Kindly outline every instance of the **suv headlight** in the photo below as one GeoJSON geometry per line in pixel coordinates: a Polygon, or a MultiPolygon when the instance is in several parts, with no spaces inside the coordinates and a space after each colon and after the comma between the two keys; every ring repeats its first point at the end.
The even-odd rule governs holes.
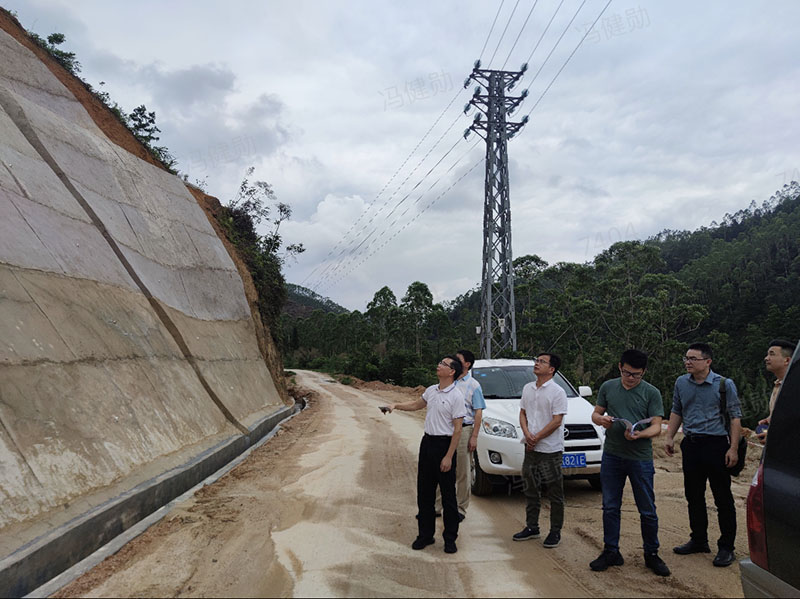
{"type": "Polygon", "coordinates": [[[515,425],[505,421],[488,417],[484,417],[482,420],[482,426],[485,433],[489,435],[511,438],[516,438],[518,437],[515,425]]]}

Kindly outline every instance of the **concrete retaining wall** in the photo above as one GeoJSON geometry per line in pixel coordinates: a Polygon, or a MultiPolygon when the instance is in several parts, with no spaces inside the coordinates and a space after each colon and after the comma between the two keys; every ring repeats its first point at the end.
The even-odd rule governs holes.
{"type": "Polygon", "coordinates": [[[36,519],[51,509],[121,479],[154,460],[221,434],[234,438],[284,406],[259,351],[242,282],[231,259],[203,213],[180,179],[130,154],[108,140],[81,105],[35,55],[0,28],[0,482],[0,528],[36,519]]]}
{"type": "Polygon", "coordinates": [[[17,597],[26,595],[84,558],[159,508],[219,470],[256,443],[273,429],[283,419],[301,408],[299,404],[293,408],[285,407],[256,423],[248,434],[227,439],[176,468],[169,470],[102,504],[25,545],[4,559],[0,559],[0,597],[17,597]]]}

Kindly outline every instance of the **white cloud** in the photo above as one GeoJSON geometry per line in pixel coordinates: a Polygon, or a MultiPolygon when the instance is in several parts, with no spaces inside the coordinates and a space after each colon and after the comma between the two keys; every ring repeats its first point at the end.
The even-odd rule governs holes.
{"type": "MultiPolygon", "coordinates": [[[[208,190],[225,201],[233,195],[247,166],[257,166],[256,177],[272,183],[280,199],[293,205],[294,217],[282,230],[287,241],[304,243],[308,251],[287,267],[288,280],[298,283],[316,269],[369,206],[357,229],[375,213],[376,230],[362,247],[375,254],[361,265],[361,257],[340,270],[341,280],[325,292],[347,307],[363,309],[376,290],[388,284],[400,298],[413,280],[426,281],[438,300],[449,299],[480,283],[484,167],[477,168],[420,216],[423,209],[482,155],[481,145],[417,203],[416,199],[469,145],[463,141],[390,217],[392,208],[459,137],[472,118],[458,114],[471,92],[464,91],[403,168],[399,167],[458,90],[484,42],[498,3],[350,2],[346,4],[307,0],[292,3],[232,1],[224,5],[187,2],[120,4],[86,0],[79,3],[6,0],[25,25],[44,35],[59,30],[67,35],[67,48],[76,52],[90,84],[106,81],[105,89],[128,110],[142,103],[157,112],[163,140],[194,178],[208,178],[208,190]],[[422,165],[416,163],[443,133],[443,139],[422,165]]],[[[508,145],[515,255],[535,253],[552,263],[563,260],[586,261],[618,239],[644,238],[666,228],[696,228],[767,197],[788,179],[800,177],[796,100],[800,93],[800,42],[791,26],[800,16],[800,4],[787,0],[768,3],[613,2],[597,32],[577,53],[534,112],[530,124],[508,145]]],[[[530,90],[531,95],[515,118],[528,112],[605,2],[588,2],[530,90]]],[[[558,1],[540,0],[508,64],[514,68],[527,57],[558,1]]],[[[569,0],[555,20],[517,93],[527,85],[580,3],[569,0]]],[[[492,66],[501,65],[532,3],[521,4],[492,66]]],[[[507,2],[483,58],[489,58],[513,4],[507,2]]]]}

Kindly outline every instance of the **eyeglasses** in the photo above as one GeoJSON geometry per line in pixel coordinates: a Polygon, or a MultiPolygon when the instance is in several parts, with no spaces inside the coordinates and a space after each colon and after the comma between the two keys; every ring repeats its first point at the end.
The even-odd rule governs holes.
{"type": "Polygon", "coordinates": [[[539,364],[548,365],[550,364],[549,361],[543,360],[545,359],[535,358],[533,361],[534,363],[539,364]]]}
{"type": "Polygon", "coordinates": [[[707,360],[708,358],[688,357],[683,357],[682,360],[684,362],[689,362],[694,363],[707,360]]]}
{"type": "Polygon", "coordinates": [[[439,365],[445,366],[447,368],[454,369],[454,366],[450,363],[443,360],[439,362],[439,365]]]}
{"type": "Polygon", "coordinates": [[[633,379],[636,380],[641,379],[644,373],[633,373],[625,369],[622,369],[621,372],[622,376],[628,377],[633,379]]]}

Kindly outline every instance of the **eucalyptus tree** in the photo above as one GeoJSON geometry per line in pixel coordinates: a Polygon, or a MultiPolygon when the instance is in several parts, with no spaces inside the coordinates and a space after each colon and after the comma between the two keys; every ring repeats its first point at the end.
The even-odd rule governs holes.
{"type": "Polygon", "coordinates": [[[384,286],[374,294],[373,299],[367,305],[365,315],[377,328],[377,342],[381,347],[379,350],[383,356],[387,349],[390,331],[390,322],[394,313],[398,309],[396,296],[388,286],[384,286]]]}
{"type": "Polygon", "coordinates": [[[415,345],[416,353],[418,357],[421,355],[420,346],[420,333],[428,318],[433,309],[433,296],[426,284],[418,281],[409,284],[407,291],[402,300],[401,307],[403,312],[407,317],[414,331],[415,345]]]}

